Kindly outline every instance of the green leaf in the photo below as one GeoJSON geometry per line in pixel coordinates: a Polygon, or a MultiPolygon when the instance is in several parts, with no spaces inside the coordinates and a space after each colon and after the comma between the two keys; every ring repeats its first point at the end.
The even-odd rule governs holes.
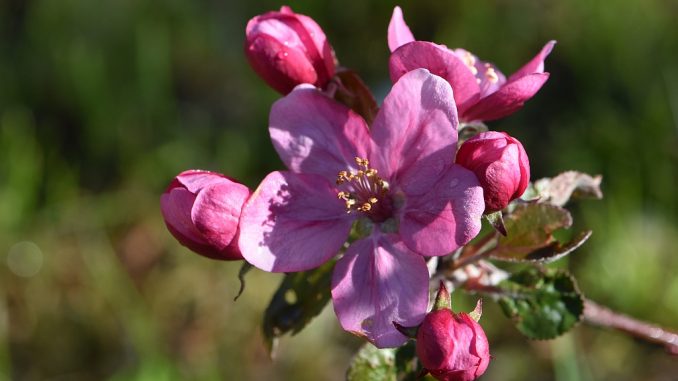
{"type": "Polygon", "coordinates": [[[585,242],[590,238],[592,232],[591,230],[587,230],[581,232],[569,241],[564,243],[560,242],[556,242],[546,247],[533,252],[525,256],[524,260],[539,262],[547,262],[545,263],[553,262],[562,258],[569,254],[580,247],[585,242]]]}
{"type": "Polygon", "coordinates": [[[572,223],[572,218],[568,211],[560,207],[548,204],[527,203],[517,205],[511,214],[504,218],[504,225],[508,235],[499,238],[497,246],[491,250],[490,258],[513,261],[529,260],[529,255],[536,250],[544,248],[556,243],[553,233],[558,229],[569,228],[572,223]]]}
{"type": "Polygon", "coordinates": [[[286,275],[278,289],[273,296],[271,301],[264,314],[263,333],[269,351],[273,356],[277,338],[290,331],[293,335],[299,332],[316,316],[320,313],[330,299],[331,274],[336,261],[332,260],[318,268],[304,272],[292,273],[286,275]]]}
{"type": "Polygon", "coordinates": [[[335,99],[341,103],[347,106],[364,118],[368,125],[371,125],[378,111],[378,107],[375,99],[370,90],[358,75],[353,71],[342,67],[336,74],[336,79],[338,79],[338,88],[335,94],[335,99]]]}
{"type": "Polygon", "coordinates": [[[397,381],[396,362],[396,350],[392,348],[379,349],[368,343],[364,345],[354,357],[347,372],[347,381],[397,381]]]}
{"type": "Polygon", "coordinates": [[[512,319],[518,330],[528,337],[534,339],[552,339],[564,333],[573,327],[581,318],[584,308],[583,299],[578,290],[575,280],[564,270],[542,269],[531,267],[512,276],[498,285],[501,292],[499,303],[506,315],[512,319]]]}
{"type": "Polygon", "coordinates": [[[354,357],[347,372],[347,381],[414,381],[419,379],[418,376],[422,369],[416,357],[416,347],[414,341],[410,341],[400,348],[393,348],[379,349],[368,343],[362,346],[358,353],[354,357]]]}
{"type": "Polygon", "coordinates": [[[540,198],[540,202],[546,202],[558,206],[564,206],[570,199],[581,198],[587,198],[602,199],[603,195],[600,186],[602,179],[602,175],[592,176],[585,173],[574,171],[567,171],[553,178],[544,178],[535,182],[533,186],[533,190],[536,196],[540,198]]]}

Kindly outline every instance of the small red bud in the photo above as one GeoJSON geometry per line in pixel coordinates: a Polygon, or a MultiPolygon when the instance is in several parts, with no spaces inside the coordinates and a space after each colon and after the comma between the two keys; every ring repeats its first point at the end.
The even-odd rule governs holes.
{"type": "Polygon", "coordinates": [[[167,227],[171,234],[182,244],[198,254],[214,259],[231,260],[244,259],[238,248],[238,225],[242,208],[251,191],[245,186],[229,179],[223,175],[206,171],[190,170],[181,173],[175,178],[161,197],[161,210],[167,227]]]}
{"type": "Polygon", "coordinates": [[[283,94],[287,94],[297,85],[304,83],[312,84],[320,88],[325,87],[335,73],[335,60],[333,51],[323,31],[314,20],[307,16],[295,13],[290,8],[285,6],[279,12],[273,11],[255,17],[248,22],[246,29],[245,53],[253,69],[273,88],[283,94]]]}
{"type": "MultiPolygon", "coordinates": [[[[483,329],[472,317],[465,313],[456,314],[448,308],[434,310],[427,314],[417,332],[416,350],[423,367],[438,380],[445,381],[470,381],[474,380],[483,374],[489,365],[490,358],[488,341],[483,329]]],[[[481,307],[476,307],[475,314],[479,316],[481,307]]]]}
{"type": "Polygon", "coordinates": [[[530,172],[528,157],[521,143],[516,139],[503,132],[489,131],[477,135],[463,143],[456,156],[456,163],[474,172],[478,178],[484,192],[484,197],[486,206],[485,214],[502,210],[513,200],[520,197],[526,189],[529,182],[530,172]]]}

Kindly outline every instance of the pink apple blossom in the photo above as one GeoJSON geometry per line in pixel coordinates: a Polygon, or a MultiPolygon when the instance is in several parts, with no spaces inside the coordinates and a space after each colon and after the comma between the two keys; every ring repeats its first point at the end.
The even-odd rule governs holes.
{"type": "Polygon", "coordinates": [[[273,11],[255,17],[248,22],[246,30],[245,53],[253,69],[273,88],[283,94],[288,94],[297,84],[308,83],[321,88],[325,86],[335,74],[335,60],[333,51],[323,31],[314,20],[307,16],[295,13],[288,6],[283,6],[279,12],[273,11]]]}
{"type": "Polygon", "coordinates": [[[520,197],[528,186],[530,175],[530,170],[528,157],[521,143],[516,139],[503,132],[489,131],[477,135],[463,143],[456,156],[456,163],[474,172],[478,178],[483,189],[486,209],[486,214],[504,209],[513,200],[520,197]]]}
{"type": "Polygon", "coordinates": [[[161,210],[167,227],[171,234],[182,244],[198,254],[214,259],[231,260],[238,260],[243,258],[237,245],[238,225],[242,208],[250,193],[247,187],[231,180],[223,175],[211,172],[198,170],[189,170],[181,173],[173,180],[161,197],[161,210]]]}
{"type": "Polygon", "coordinates": [[[408,71],[419,68],[427,68],[431,73],[441,76],[451,84],[458,109],[459,119],[463,122],[486,121],[499,119],[509,115],[521,108],[526,101],[533,97],[548,79],[549,73],[544,73],[544,61],[553,49],[556,41],[549,41],[535,57],[507,79],[495,65],[482,61],[472,53],[462,49],[451,50],[444,46],[429,42],[415,40],[403,18],[401,8],[395,7],[388,31],[388,44],[392,53],[389,63],[391,78],[394,82],[408,71]]]}
{"type": "Polygon", "coordinates": [[[416,325],[424,318],[428,300],[428,275],[424,256],[444,256],[477,236],[484,207],[481,188],[474,174],[452,162],[456,151],[458,121],[451,86],[441,78],[422,69],[409,72],[393,85],[370,130],[360,116],[308,85],[300,86],[272,106],[269,131],[275,148],[289,170],[274,172],[266,177],[243,208],[239,246],[246,260],[260,269],[273,272],[297,272],[317,267],[342,251],[355,221],[364,233],[361,238],[350,244],[336,264],[332,281],[332,296],[335,311],[343,328],[370,341],[379,347],[395,347],[404,343],[407,339],[393,327],[392,320],[405,325],[416,325]]]}
{"type": "MultiPolygon", "coordinates": [[[[443,283],[436,299],[436,306],[425,318],[417,331],[416,351],[422,365],[429,372],[438,380],[445,381],[473,381],[482,375],[488,367],[490,359],[488,340],[482,328],[468,313],[455,313],[451,310],[450,297],[443,283]]],[[[480,317],[479,306],[474,312],[476,319],[480,317]]]]}

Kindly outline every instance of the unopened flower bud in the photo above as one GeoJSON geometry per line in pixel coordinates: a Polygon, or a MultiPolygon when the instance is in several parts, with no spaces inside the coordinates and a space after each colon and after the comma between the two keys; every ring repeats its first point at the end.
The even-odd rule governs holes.
{"type": "Polygon", "coordinates": [[[229,260],[238,260],[243,258],[238,248],[238,225],[242,208],[251,191],[245,186],[233,181],[221,174],[206,171],[190,170],[181,173],[175,178],[161,197],[161,210],[168,229],[173,236],[182,244],[198,254],[214,259],[229,260]]]}
{"type": "Polygon", "coordinates": [[[477,135],[463,143],[456,156],[456,163],[474,172],[483,188],[486,209],[484,213],[490,213],[502,210],[513,200],[520,197],[526,189],[529,182],[530,172],[528,157],[521,143],[516,139],[503,132],[489,131],[477,135]]]}
{"type": "Polygon", "coordinates": [[[283,94],[288,94],[297,84],[308,83],[320,88],[325,87],[335,73],[335,60],[333,51],[323,31],[314,20],[307,16],[295,13],[288,6],[283,6],[279,12],[273,11],[255,17],[248,22],[246,30],[245,53],[253,69],[273,88],[283,94]]]}
{"type": "MultiPolygon", "coordinates": [[[[488,367],[490,359],[489,346],[486,336],[482,328],[468,313],[455,313],[448,307],[442,309],[438,300],[433,310],[425,318],[417,331],[416,352],[424,368],[439,381],[473,381],[482,375],[488,367]]],[[[479,317],[480,312],[475,311],[474,315],[479,317]]],[[[441,284],[441,291],[445,288],[441,284]]]]}

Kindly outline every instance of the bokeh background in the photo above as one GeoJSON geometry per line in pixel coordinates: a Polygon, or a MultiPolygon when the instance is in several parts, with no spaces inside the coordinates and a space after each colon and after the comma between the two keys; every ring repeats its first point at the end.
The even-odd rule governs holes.
{"type": "MultiPolygon", "coordinates": [[[[194,255],[174,241],[165,228],[159,210],[159,196],[174,175],[188,168],[221,171],[253,187],[267,172],[281,167],[267,136],[268,109],[278,97],[248,68],[242,49],[246,20],[283,4],[274,1],[102,0],[1,0],[0,5],[0,380],[341,380],[359,340],[340,330],[330,307],[301,334],[281,340],[276,361],[268,359],[259,330],[262,313],[281,277],[252,270],[244,295],[234,304],[239,264],[216,262],[194,255]]],[[[416,37],[467,49],[510,73],[532,57],[551,38],[559,41],[545,66],[552,76],[537,96],[515,115],[489,125],[518,137],[530,153],[534,179],[573,169],[604,175],[605,200],[574,204],[576,226],[594,229],[593,238],[567,260],[586,296],[635,316],[678,329],[678,93],[678,2],[671,0],[586,0],[556,1],[419,0],[400,3],[416,37]]],[[[678,362],[658,348],[613,332],[582,326],[554,341],[537,342],[524,339],[490,302],[483,319],[495,357],[484,380],[677,380],[678,362]]],[[[296,11],[312,16],[325,30],[342,64],[358,71],[379,97],[388,91],[386,29],[394,3],[390,1],[303,1],[290,3],[296,11]]],[[[472,299],[455,295],[456,307],[470,310],[472,299]]]]}

